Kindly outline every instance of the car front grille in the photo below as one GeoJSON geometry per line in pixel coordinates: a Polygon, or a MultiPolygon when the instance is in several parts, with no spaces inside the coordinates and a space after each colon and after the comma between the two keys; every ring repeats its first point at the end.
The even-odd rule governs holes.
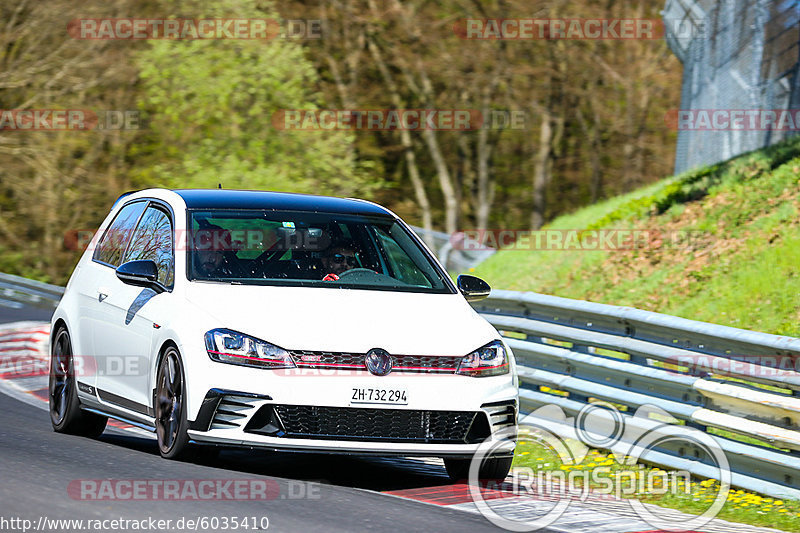
{"type": "Polygon", "coordinates": [[[265,405],[254,417],[254,421],[246,427],[244,431],[274,436],[294,438],[405,442],[462,444],[480,442],[489,436],[491,430],[485,413],[464,411],[438,411],[372,408],[329,407],[300,405],[265,405]]]}
{"type": "MultiPolygon", "coordinates": [[[[297,367],[306,368],[361,370],[366,371],[365,362],[366,354],[313,351],[291,351],[290,353],[297,367]]],[[[462,357],[446,356],[392,355],[392,372],[408,372],[455,373],[462,357]]]]}

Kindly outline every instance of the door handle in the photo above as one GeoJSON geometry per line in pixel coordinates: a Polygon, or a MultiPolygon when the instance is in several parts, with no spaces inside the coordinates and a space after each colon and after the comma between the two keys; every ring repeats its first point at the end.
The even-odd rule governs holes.
{"type": "Polygon", "coordinates": [[[103,287],[99,287],[101,288],[98,288],[98,298],[99,302],[102,302],[110,296],[110,292],[107,288],[103,287]]]}

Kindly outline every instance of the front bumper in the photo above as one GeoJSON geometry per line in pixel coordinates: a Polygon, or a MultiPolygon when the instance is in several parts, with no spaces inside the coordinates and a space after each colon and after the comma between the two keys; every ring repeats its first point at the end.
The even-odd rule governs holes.
{"type": "MultiPolygon", "coordinates": [[[[485,440],[502,430],[516,427],[518,407],[517,390],[510,375],[484,378],[451,375],[397,374],[378,378],[365,372],[347,371],[332,376],[283,374],[275,376],[274,372],[219,365],[221,372],[234,379],[221,379],[218,373],[214,381],[247,384],[246,378],[269,376],[258,387],[214,388],[207,391],[189,427],[189,436],[192,441],[230,446],[262,447],[270,449],[334,453],[456,457],[468,457],[474,454],[485,440]],[[363,404],[354,399],[354,390],[368,389],[403,390],[407,396],[405,404],[363,404]]],[[[492,455],[513,455],[513,440],[501,439],[493,443],[492,455]]]]}

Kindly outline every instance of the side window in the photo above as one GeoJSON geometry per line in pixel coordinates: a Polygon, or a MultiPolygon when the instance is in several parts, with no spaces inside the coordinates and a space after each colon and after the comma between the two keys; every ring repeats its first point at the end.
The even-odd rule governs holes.
{"type": "Polygon", "coordinates": [[[124,262],[135,260],[154,260],[158,266],[159,272],[158,281],[168,287],[172,287],[174,280],[174,260],[172,226],[169,216],[162,210],[152,206],[148,207],[134,233],[125,258],[124,262]]]}
{"type": "Polygon", "coordinates": [[[393,272],[395,278],[407,284],[427,287],[431,287],[431,283],[421,271],[416,266],[413,261],[393,237],[382,228],[376,227],[376,233],[386,254],[390,267],[393,272]]]}
{"type": "Polygon", "coordinates": [[[133,232],[135,226],[146,206],[148,202],[142,201],[138,201],[127,205],[122,208],[106,231],[99,243],[93,255],[94,260],[117,267],[121,264],[122,257],[133,232]]]}

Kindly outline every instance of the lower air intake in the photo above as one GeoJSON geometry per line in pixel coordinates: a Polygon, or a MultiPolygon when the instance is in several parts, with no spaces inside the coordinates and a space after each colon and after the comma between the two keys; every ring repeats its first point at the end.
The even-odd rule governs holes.
{"type": "Polygon", "coordinates": [[[252,420],[265,421],[264,428],[249,423],[244,431],[283,437],[298,438],[348,440],[462,444],[480,442],[489,436],[489,426],[484,412],[409,410],[401,409],[324,407],[318,406],[286,405],[264,405],[252,420]]]}

